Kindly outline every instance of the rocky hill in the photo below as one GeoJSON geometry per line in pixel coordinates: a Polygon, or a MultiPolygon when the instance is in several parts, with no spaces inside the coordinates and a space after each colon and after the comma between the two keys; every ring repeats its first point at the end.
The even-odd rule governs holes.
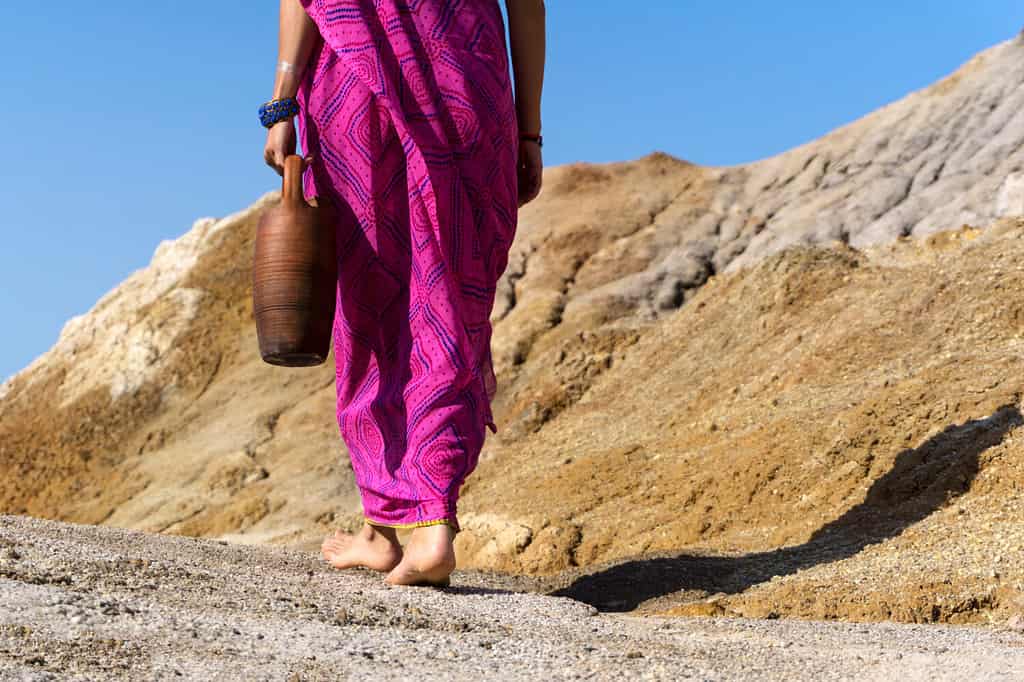
{"type": "MultiPolygon", "coordinates": [[[[550,167],[541,198],[525,208],[494,313],[498,433],[489,438],[480,467],[466,486],[459,549],[463,565],[546,576],[544,585],[606,609],[865,619],[974,621],[1011,616],[1024,593],[1024,450],[1020,445],[1024,311],[1024,225],[1013,217],[1024,213],[1024,40],[1014,39],[979,55],[953,75],[832,134],[775,158],[730,168],[701,168],[658,152],[628,163],[550,167]]],[[[272,193],[237,215],[199,221],[183,238],[161,244],[151,262],[66,326],[55,346],[0,388],[0,511],[54,519],[312,549],[330,528],[358,523],[358,500],[333,415],[334,368],[284,369],[263,364],[257,351],[249,285],[253,234],[260,212],[278,198],[272,193]]]]}

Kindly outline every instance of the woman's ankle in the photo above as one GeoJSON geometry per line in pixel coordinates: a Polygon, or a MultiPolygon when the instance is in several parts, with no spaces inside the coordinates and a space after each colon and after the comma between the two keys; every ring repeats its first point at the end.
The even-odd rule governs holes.
{"type": "Polygon", "coordinates": [[[414,529],[407,546],[415,546],[421,554],[434,557],[438,559],[450,557],[454,560],[454,530],[446,524],[438,524],[414,529]]]}
{"type": "Polygon", "coordinates": [[[397,530],[391,527],[375,525],[367,520],[360,532],[361,537],[370,542],[379,541],[383,540],[397,547],[401,546],[397,536],[397,530]]]}

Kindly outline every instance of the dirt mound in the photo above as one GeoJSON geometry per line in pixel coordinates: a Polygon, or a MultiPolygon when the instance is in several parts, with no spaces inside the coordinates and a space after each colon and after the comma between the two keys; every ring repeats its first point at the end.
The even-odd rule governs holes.
{"type": "MultiPolygon", "coordinates": [[[[1022,463],[1019,439],[1022,335],[1021,223],[1007,216],[1024,212],[1024,43],[1016,39],[980,55],[955,75],[809,145],[772,159],[734,168],[701,168],[663,154],[608,165],[574,164],[546,170],[544,196],[524,210],[494,313],[498,435],[488,438],[479,469],[466,486],[459,549],[464,565],[544,576],[545,584],[607,609],[869,619],[976,621],[1013,614],[1022,593],[1022,463]],[[938,233],[968,222],[975,228],[938,233]]],[[[161,244],[151,263],[66,326],[56,346],[0,388],[0,510],[65,520],[315,549],[324,531],[360,522],[358,499],[334,418],[334,364],[301,370],[270,367],[260,362],[252,319],[249,269],[256,220],[277,197],[269,195],[236,216],[200,222],[180,240],[161,244]]]]}
{"type": "Polygon", "coordinates": [[[568,570],[562,592],[607,609],[804,617],[967,622],[1007,616],[1021,608],[1024,581],[1024,449],[1019,445],[1024,372],[1024,221],[1006,220],[982,235],[972,229],[873,250],[797,248],[770,257],[757,266],[710,282],[676,314],[643,334],[578,401],[531,436],[496,449],[467,489],[466,506],[513,521],[519,542],[495,543],[491,526],[464,534],[463,549],[475,562],[504,570],[549,573],[568,570]]]}

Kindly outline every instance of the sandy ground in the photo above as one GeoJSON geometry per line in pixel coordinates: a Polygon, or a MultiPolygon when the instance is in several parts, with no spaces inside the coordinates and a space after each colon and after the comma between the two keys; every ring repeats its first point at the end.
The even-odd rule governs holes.
{"type": "Polygon", "coordinates": [[[571,599],[512,591],[509,580],[492,574],[457,573],[451,589],[390,588],[375,573],[332,570],[315,555],[270,547],[258,547],[100,527],[73,525],[18,516],[0,516],[0,672],[6,680],[96,679],[308,680],[361,678],[389,679],[749,679],[753,680],[924,679],[1021,679],[1024,675],[1024,634],[973,627],[846,624],[775,620],[652,618],[605,614],[571,599]]]}

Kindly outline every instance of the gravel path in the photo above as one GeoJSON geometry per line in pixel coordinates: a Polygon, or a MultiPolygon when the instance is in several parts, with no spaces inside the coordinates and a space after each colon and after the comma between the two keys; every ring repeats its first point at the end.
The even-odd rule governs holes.
{"type": "Polygon", "coordinates": [[[669,619],[606,615],[570,599],[509,591],[500,577],[459,572],[448,590],[387,587],[376,574],[359,571],[335,572],[314,556],[277,548],[257,547],[99,527],[73,525],[15,516],[0,516],[0,678],[34,680],[79,679],[326,680],[373,676],[377,679],[749,679],[753,680],[924,679],[1024,679],[1024,636],[1013,632],[961,627],[877,625],[726,619],[669,619]]]}

